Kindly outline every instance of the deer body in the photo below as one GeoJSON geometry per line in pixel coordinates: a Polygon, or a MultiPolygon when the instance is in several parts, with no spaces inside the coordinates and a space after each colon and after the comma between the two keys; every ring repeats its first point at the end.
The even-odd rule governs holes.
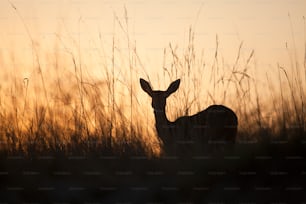
{"type": "Polygon", "coordinates": [[[179,80],[172,82],[166,91],[153,91],[150,85],[147,81],[140,79],[140,83],[143,90],[151,96],[152,100],[152,106],[154,110],[156,131],[159,137],[163,143],[166,153],[175,154],[179,153],[186,154],[186,151],[194,151],[199,148],[208,147],[208,144],[213,144],[220,143],[224,144],[229,143],[234,143],[236,136],[238,123],[236,114],[230,109],[222,105],[211,105],[206,109],[191,116],[182,116],[172,122],[167,119],[165,109],[167,97],[177,90],[181,81],[179,80]]]}

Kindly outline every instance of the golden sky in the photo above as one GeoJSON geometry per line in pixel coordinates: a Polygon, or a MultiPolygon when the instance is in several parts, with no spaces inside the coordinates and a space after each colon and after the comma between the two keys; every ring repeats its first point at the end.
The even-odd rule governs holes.
{"type": "MultiPolygon", "coordinates": [[[[83,63],[92,76],[101,81],[106,76],[102,66],[112,68],[111,64],[102,64],[111,62],[113,37],[116,44],[116,61],[114,77],[117,81],[115,92],[128,109],[135,114],[147,109],[142,114],[152,113],[150,105],[150,98],[142,91],[134,96],[138,99],[145,99],[142,104],[146,109],[129,109],[132,105],[125,101],[128,91],[140,90],[139,77],[147,79],[148,72],[154,89],[166,89],[173,78],[161,82],[154,77],[163,73],[164,48],[169,47],[169,43],[181,49],[187,49],[188,43],[189,27],[195,32],[195,47],[199,58],[204,50],[205,65],[209,68],[202,72],[194,69],[194,76],[199,78],[199,86],[193,88],[192,83],[197,80],[182,77],[180,98],[171,97],[172,102],[177,102],[174,107],[184,106],[183,96],[187,95],[189,99],[198,98],[200,106],[187,102],[193,105],[192,113],[212,103],[223,103],[224,92],[234,95],[226,97],[239,100],[234,93],[225,92],[236,84],[220,83],[220,96],[216,102],[211,100],[210,95],[215,96],[214,90],[215,82],[206,75],[215,62],[216,34],[219,42],[219,63],[224,63],[232,66],[235,62],[240,43],[243,42],[241,57],[245,61],[254,49],[254,60],[258,73],[255,83],[263,96],[261,100],[269,100],[271,92],[279,88],[281,83],[286,82],[285,77],[278,81],[278,70],[270,68],[278,65],[290,69],[290,57],[296,58],[292,62],[305,63],[306,33],[305,23],[306,11],[306,0],[158,0],[154,1],[140,0],[127,1],[121,0],[0,0],[0,79],[5,71],[8,73],[17,72],[17,80],[24,92],[28,82],[36,94],[35,84],[39,84],[43,77],[38,76],[37,61],[33,53],[37,52],[46,81],[51,78],[48,71],[54,67],[56,51],[66,58],[57,71],[63,83],[69,84],[80,72],[66,71],[75,67],[65,65],[72,62],[70,53],[77,58],[77,63],[83,63]],[[128,52],[128,39],[133,47],[136,43],[137,52],[145,71],[138,67],[130,73],[127,58],[131,59],[128,52]],[[269,79],[276,77],[277,86],[270,88],[269,79]],[[128,26],[125,18],[127,12],[128,26]]],[[[295,76],[303,76],[303,82],[297,87],[304,87],[306,77],[304,67],[300,66],[300,72],[296,71],[295,76]]],[[[242,88],[249,89],[248,84],[252,80],[246,80],[246,84],[239,84],[242,88]]],[[[73,84],[67,88],[67,93],[73,92],[73,84]]],[[[52,90],[54,81],[50,80],[48,88],[52,90]]],[[[240,106],[234,99],[231,107],[240,106]]],[[[250,107],[256,105],[255,100],[251,100],[250,107]]],[[[8,84],[8,92],[12,90],[8,84]]],[[[225,102],[230,105],[231,100],[225,102]]],[[[228,74],[232,77],[230,69],[228,74]]]]}
{"type": "Polygon", "coordinates": [[[212,59],[216,45],[215,39],[218,34],[220,53],[229,64],[234,62],[240,42],[244,42],[243,48],[246,58],[254,48],[256,60],[261,67],[275,66],[278,62],[282,64],[287,62],[286,44],[297,51],[298,56],[303,57],[305,38],[305,21],[302,16],[306,16],[306,0],[250,0],[246,1],[240,0],[175,0],[155,1],[135,0],[131,1],[115,0],[13,0],[3,0],[0,3],[0,31],[1,53],[12,51],[24,55],[31,48],[25,25],[34,39],[44,47],[53,47],[56,40],[55,34],[65,33],[62,36],[69,34],[71,38],[77,39],[81,36],[82,42],[80,43],[83,50],[92,50],[103,47],[104,52],[109,52],[114,31],[118,33],[120,29],[118,25],[114,27],[114,14],[124,23],[125,7],[129,18],[129,32],[132,39],[136,41],[138,52],[145,66],[149,69],[162,66],[163,54],[163,48],[168,46],[169,42],[182,48],[187,46],[189,26],[192,26],[195,32],[196,42],[196,48],[204,49],[207,60],[212,59]],[[10,2],[18,9],[16,13],[10,2]],[[101,36],[102,42],[98,41],[101,36]]]}

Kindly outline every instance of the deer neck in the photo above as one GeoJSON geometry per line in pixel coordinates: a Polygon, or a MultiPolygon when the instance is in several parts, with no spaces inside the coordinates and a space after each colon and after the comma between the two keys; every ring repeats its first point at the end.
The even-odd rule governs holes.
{"type": "Polygon", "coordinates": [[[158,135],[165,144],[169,143],[171,138],[171,124],[172,124],[167,118],[165,110],[166,109],[158,110],[155,109],[154,112],[155,118],[155,122],[156,128],[158,135]]]}
{"type": "Polygon", "coordinates": [[[156,125],[157,129],[159,127],[170,125],[171,122],[168,120],[166,115],[165,108],[159,110],[155,109],[154,108],[154,112],[156,125]]]}

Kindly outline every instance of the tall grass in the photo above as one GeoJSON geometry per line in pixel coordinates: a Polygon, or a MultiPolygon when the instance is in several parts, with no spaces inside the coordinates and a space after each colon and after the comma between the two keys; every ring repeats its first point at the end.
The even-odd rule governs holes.
{"type": "MultiPolygon", "coordinates": [[[[154,131],[154,120],[149,100],[145,100],[146,95],[140,91],[138,81],[139,77],[147,77],[154,86],[159,84],[161,89],[177,78],[182,78],[182,83],[178,92],[168,99],[167,113],[171,119],[184,115],[191,115],[213,103],[224,104],[230,107],[237,113],[239,120],[238,142],[247,140],[266,141],[281,139],[299,138],[305,135],[305,94],[306,76],[302,74],[306,69],[306,58],[300,59],[294,54],[291,67],[286,67],[279,65],[272,67],[277,77],[271,76],[268,72],[265,79],[257,76],[258,68],[254,59],[255,51],[253,50],[246,54],[242,53],[243,43],[237,46],[237,55],[233,62],[225,63],[220,54],[220,39],[216,35],[216,47],[213,59],[206,59],[205,48],[200,54],[195,42],[196,35],[193,28],[189,28],[189,36],[187,45],[183,48],[171,43],[164,49],[163,64],[156,79],[150,77],[143,65],[136,48],[136,40],[132,38],[129,29],[128,15],[125,9],[124,20],[120,19],[114,14],[114,30],[110,50],[96,49],[94,54],[98,57],[93,58],[81,48],[81,35],[75,40],[68,31],[56,34],[54,50],[50,54],[42,52],[25,25],[33,51],[33,65],[27,68],[33,73],[27,79],[21,75],[18,68],[14,68],[14,75],[8,71],[1,73],[2,83],[0,91],[0,131],[1,151],[6,154],[27,154],[32,155],[52,153],[56,154],[143,155],[153,156],[159,155],[161,150],[159,141],[154,131]],[[91,66],[98,62],[101,76],[94,77],[91,66]]],[[[12,58],[2,65],[4,70],[8,70],[22,59],[12,58]]],[[[104,43],[100,34],[98,39],[92,41],[104,43]]],[[[292,53],[288,48],[289,58],[292,53]]],[[[18,13],[18,9],[13,6],[14,10],[18,13]]]]}

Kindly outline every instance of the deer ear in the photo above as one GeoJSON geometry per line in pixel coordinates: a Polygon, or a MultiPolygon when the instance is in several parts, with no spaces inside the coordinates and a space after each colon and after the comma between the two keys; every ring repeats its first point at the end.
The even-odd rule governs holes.
{"type": "Polygon", "coordinates": [[[151,87],[149,83],[150,82],[148,82],[145,80],[141,78],[140,79],[140,84],[142,89],[150,96],[152,96],[152,92],[153,92],[151,87]]]}
{"type": "Polygon", "coordinates": [[[177,91],[177,90],[179,87],[180,83],[180,79],[175,80],[177,81],[172,82],[166,91],[167,97],[176,91],[177,91]]]}

